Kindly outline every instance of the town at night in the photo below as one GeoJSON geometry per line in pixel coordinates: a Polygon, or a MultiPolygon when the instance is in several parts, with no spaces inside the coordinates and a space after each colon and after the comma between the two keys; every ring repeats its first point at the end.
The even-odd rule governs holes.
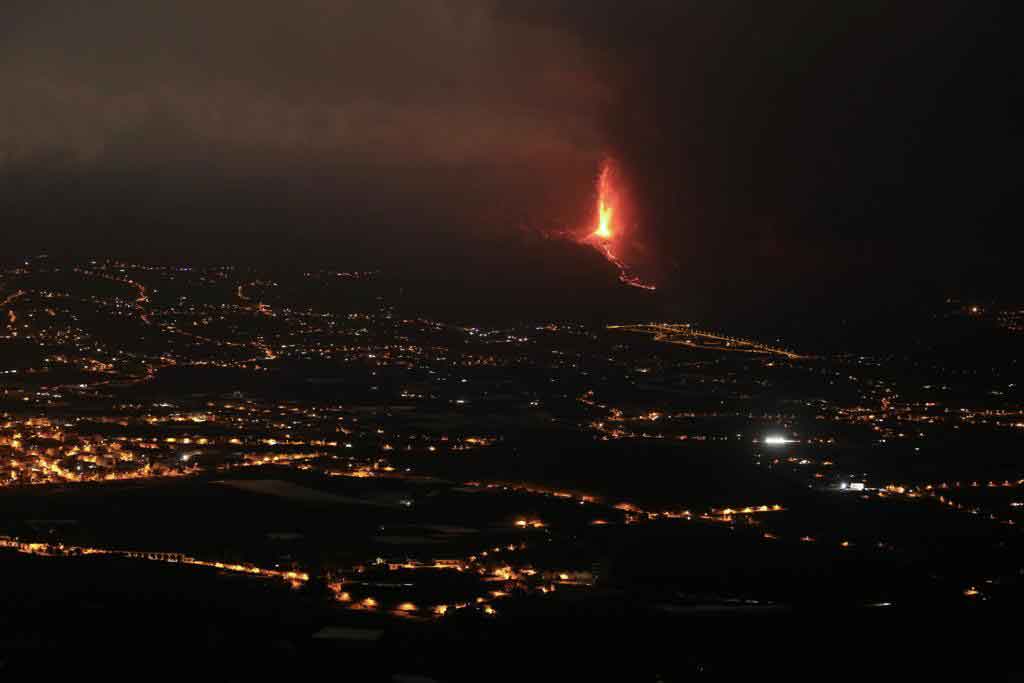
{"type": "MultiPolygon", "coordinates": [[[[641,631],[649,618],[661,628],[748,628],[823,604],[852,620],[895,619],[923,608],[980,619],[1006,611],[1019,598],[1023,478],[1013,457],[1024,438],[1024,399],[1014,356],[950,359],[933,350],[854,354],[767,344],[684,323],[588,324],[563,320],[483,327],[416,317],[386,273],[320,270],[271,276],[236,266],[158,267],[116,261],[64,263],[37,256],[4,270],[4,335],[0,546],[10,571],[89,577],[95,600],[126,600],[118,577],[159,566],[157,582],[197,582],[203,589],[266,592],[305,616],[310,637],[336,623],[374,632],[494,628],[617,615],[641,631]]],[[[1014,309],[940,300],[928,325],[935,335],[985,335],[1012,348],[1014,309]]],[[[700,648],[688,666],[727,666],[715,649],[700,648]]],[[[20,607],[35,610],[52,598],[49,588],[20,607]]],[[[411,641],[397,649],[411,657],[425,644],[411,641]]],[[[10,581],[4,590],[22,594],[26,585],[10,581]]]]}

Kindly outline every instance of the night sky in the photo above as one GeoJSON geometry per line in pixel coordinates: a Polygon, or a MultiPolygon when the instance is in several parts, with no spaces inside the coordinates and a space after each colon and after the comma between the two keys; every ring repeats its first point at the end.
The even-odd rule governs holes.
{"type": "Polygon", "coordinates": [[[550,287],[587,290],[591,278],[615,278],[591,253],[537,235],[585,223],[592,210],[593,181],[602,158],[618,159],[637,210],[636,253],[679,314],[771,309],[792,315],[842,302],[956,293],[1018,296],[1016,265],[1020,258],[1020,78],[1010,19],[999,2],[811,2],[545,0],[355,1],[115,0],[98,4],[70,0],[8,0],[0,5],[0,244],[8,256],[46,248],[50,253],[166,260],[250,260],[398,269],[425,280],[497,279],[536,294],[550,287]]]}

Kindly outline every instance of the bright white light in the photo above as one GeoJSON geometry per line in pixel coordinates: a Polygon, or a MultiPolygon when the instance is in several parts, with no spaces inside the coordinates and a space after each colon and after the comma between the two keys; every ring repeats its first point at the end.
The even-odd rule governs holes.
{"type": "Polygon", "coordinates": [[[763,441],[765,445],[782,445],[786,444],[791,443],[791,440],[783,436],[777,435],[770,435],[765,437],[763,441]]]}

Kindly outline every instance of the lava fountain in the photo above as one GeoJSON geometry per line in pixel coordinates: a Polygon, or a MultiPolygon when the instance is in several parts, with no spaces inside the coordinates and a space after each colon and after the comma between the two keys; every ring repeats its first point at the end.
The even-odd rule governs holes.
{"type": "Polygon", "coordinates": [[[597,201],[594,226],[581,241],[592,246],[602,253],[619,271],[619,280],[626,285],[648,290],[655,290],[656,286],[642,281],[631,270],[618,254],[624,242],[626,226],[621,222],[623,203],[622,192],[615,180],[615,168],[611,161],[606,160],[603,164],[597,183],[597,201]],[[617,215],[620,222],[616,223],[617,215]]]}
{"type": "Polygon", "coordinates": [[[613,236],[612,228],[614,216],[614,207],[611,200],[611,165],[606,162],[603,166],[598,182],[598,203],[597,210],[598,224],[593,233],[594,237],[600,240],[610,240],[613,236]]]}

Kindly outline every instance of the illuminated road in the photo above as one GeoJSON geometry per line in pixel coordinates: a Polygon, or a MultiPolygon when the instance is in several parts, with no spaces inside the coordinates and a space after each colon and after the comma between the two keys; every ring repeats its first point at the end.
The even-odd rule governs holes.
{"type": "Polygon", "coordinates": [[[0,308],[8,307],[13,301],[22,296],[26,293],[24,290],[20,290],[10,295],[2,302],[0,302],[0,308]]]}
{"type": "Polygon", "coordinates": [[[141,320],[147,325],[153,325],[143,304],[149,303],[148,291],[145,286],[138,282],[127,278],[120,278],[103,273],[75,267],[74,271],[81,274],[99,278],[125,285],[134,288],[137,293],[137,297],[135,301],[135,307],[141,320]]]}
{"type": "Polygon", "coordinates": [[[632,325],[609,325],[607,329],[653,334],[656,341],[701,348],[741,352],[777,355],[796,360],[806,357],[789,350],[764,344],[754,341],[696,329],[688,324],[660,323],[649,323],[632,325]],[[709,340],[716,343],[713,345],[701,344],[701,340],[709,340]]]}
{"type": "Polygon", "coordinates": [[[308,574],[304,572],[260,568],[252,564],[230,563],[202,560],[180,553],[120,550],[35,542],[29,542],[10,537],[0,536],[0,548],[6,548],[25,554],[49,557],[69,557],[89,555],[102,555],[125,558],[213,568],[224,571],[281,579],[294,583],[303,583],[309,580],[308,574]]]}

